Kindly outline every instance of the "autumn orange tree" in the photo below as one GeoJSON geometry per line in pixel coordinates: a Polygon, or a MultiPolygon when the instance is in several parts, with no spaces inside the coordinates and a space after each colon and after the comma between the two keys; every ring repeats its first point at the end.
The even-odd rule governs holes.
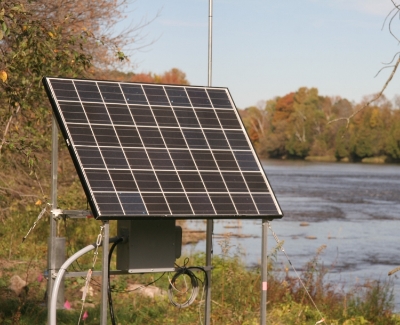
{"type": "Polygon", "coordinates": [[[99,69],[94,71],[94,76],[98,79],[113,80],[131,82],[155,83],[166,84],[173,84],[188,85],[189,83],[186,77],[185,73],[177,68],[173,68],[161,74],[152,73],[152,72],[143,73],[126,72],[118,70],[103,69],[99,69]]]}

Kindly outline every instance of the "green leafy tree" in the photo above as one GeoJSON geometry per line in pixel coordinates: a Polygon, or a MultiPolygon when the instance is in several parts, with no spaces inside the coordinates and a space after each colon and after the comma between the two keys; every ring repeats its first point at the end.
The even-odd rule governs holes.
{"type": "MultiPolygon", "coordinates": [[[[95,46],[103,46],[94,33],[75,24],[82,13],[69,12],[65,19],[61,19],[44,8],[45,0],[36,1],[20,0],[0,0],[0,171],[0,212],[0,221],[4,219],[10,212],[25,208],[49,192],[51,128],[52,121],[50,105],[41,82],[43,76],[89,77],[93,60],[92,53],[95,46]]],[[[118,53],[117,60],[126,58],[118,53]]],[[[70,179],[70,187],[74,181],[70,179]]]]}
{"type": "Polygon", "coordinates": [[[325,123],[326,125],[324,114],[321,108],[322,106],[318,94],[318,90],[315,88],[308,89],[304,87],[297,91],[294,97],[293,111],[289,118],[290,126],[290,135],[289,140],[286,145],[286,149],[290,155],[303,158],[308,155],[315,140],[318,139],[320,148],[323,141],[324,141],[322,135],[325,123]]]}
{"type": "Polygon", "coordinates": [[[386,153],[388,154],[391,159],[396,161],[400,160],[400,111],[397,110],[393,112],[391,125],[386,137],[385,146],[386,153]]]}

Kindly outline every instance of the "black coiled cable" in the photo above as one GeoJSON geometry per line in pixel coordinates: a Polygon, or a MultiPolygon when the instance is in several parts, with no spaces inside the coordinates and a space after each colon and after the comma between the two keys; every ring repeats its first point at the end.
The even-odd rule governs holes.
{"type": "Polygon", "coordinates": [[[198,294],[199,290],[199,281],[203,282],[194,274],[192,270],[198,270],[204,272],[204,285],[207,286],[208,284],[208,280],[206,271],[200,267],[186,267],[187,262],[188,264],[188,259],[186,259],[183,267],[178,266],[178,270],[172,278],[169,285],[168,292],[168,296],[170,301],[173,306],[180,308],[185,308],[191,305],[195,300],[198,294]],[[190,279],[191,289],[192,291],[188,299],[182,303],[180,303],[174,300],[175,297],[174,292],[177,292],[185,294],[190,290],[187,287],[185,291],[180,290],[176,287],[176,283],[178,278],[187,275],[190,279]]]}

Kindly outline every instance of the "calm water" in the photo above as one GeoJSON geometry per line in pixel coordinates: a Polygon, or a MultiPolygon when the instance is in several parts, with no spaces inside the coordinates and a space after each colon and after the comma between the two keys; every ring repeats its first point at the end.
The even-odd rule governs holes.
{"type": "MultiPolygon", "coordinates": [[[[344,164],[274,161],[264,161],[265,170],[285,216],[281,219],[271,222],[272,228],[280,239],[284,241],[284,248],[292,263],[298,271],[314,256],[319,247],[327,245],[320,259],[330,270],[327,279],[341,287],[343,283],[350,285],[366,279],[387,279],[389,271],[400,264],[400,166],[390,165],[344,164]]],[[[243,251],[245,260],[248,265],[259,263],[261,254],[261,221],[246,220],[246,221],[219,220],[214,223],[214,254],[221,254],[220,235],[229,232],[245,236],[244,238],[230,237],[231,254],[243,251]]],[[[400,272],[393,275],[395,287],[397,311],[400,311],[400,272]]],[[[201,242],[194,246],[186,247],[186,251],[204,251],[205,243],[201,242]]],[[[191,227],[205,229],[203,221],[190,221],[191,227]]],[[[277,245],[270,232],[268,238],[269,251],[277,245]]],[[[278,253],[278,260],[283,266],[289,264],[283,253],[278,253]]]]}

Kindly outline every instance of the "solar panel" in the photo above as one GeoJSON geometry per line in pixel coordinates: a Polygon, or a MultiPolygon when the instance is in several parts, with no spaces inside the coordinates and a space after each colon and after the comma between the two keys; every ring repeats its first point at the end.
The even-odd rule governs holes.
{"type": "Polygon", "coordinates": [[[67,144],[93,213],[97,219],[124,219],[169,217],[178,219],[205,218],[235,218],[270,219],[282,217],[282,213],[261,165],[250,142],[228,90],[223,88],[166,85],[56,78],[46,77],[43,81],[60,128],[67,144]]]}

